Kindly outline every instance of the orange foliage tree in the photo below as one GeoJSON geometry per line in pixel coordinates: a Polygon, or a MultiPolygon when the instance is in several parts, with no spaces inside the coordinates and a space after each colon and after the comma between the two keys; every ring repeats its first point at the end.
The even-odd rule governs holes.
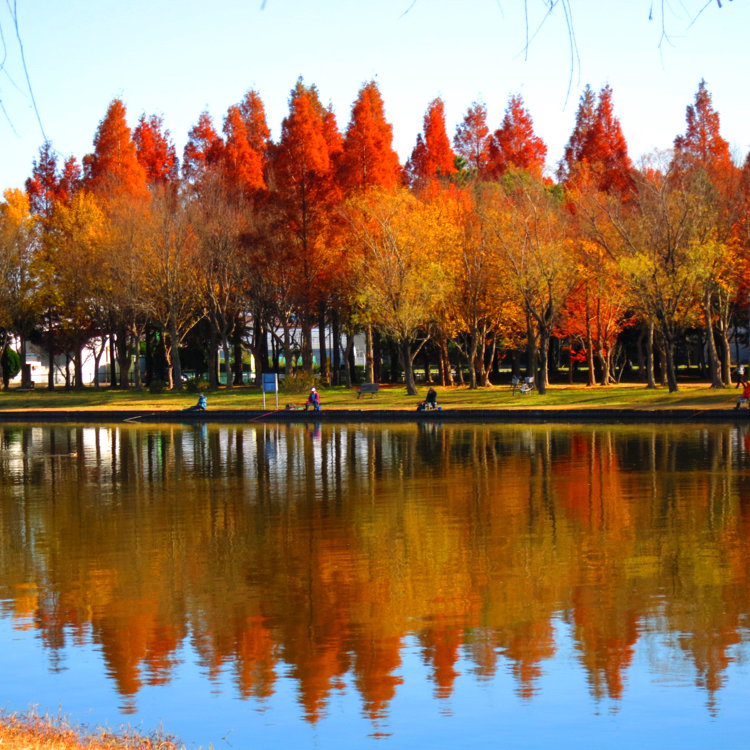
{"type": "Polygon", "coordinates": [[[433,188],[441,178],[449,178],[455,174],[457,170],[455,163],[456,156],[451,147],[446,131],[444,105],[442,99],[436,98],[429,105],[423,121],[423,133],[418,134],[416,144],[408,161],[406,169],[413,187],[419,190],[427,188],[433,188]]]}
{"type": "MultiPolygon", "coordinates": [[[[133,352],[138,350],[138,342],[144,323],[142,314],[140,273],[142,269],[142,262],[139,257],[141,232],[149,195],[146,170],[138,161],[136,145],[126,121],[126,109],[121,99],[115,99],[111,103],[97,130],[94,140],[94,151],[84,158],[84,187],[93,193],[103,208],[108,226],[106,240],[108,247],[100,273],[108,292],[103,299],[110,322],[109,328],[115,335],[121,387],[128,387],[133,352]]],[[[137,384],[140,372],[136,367],[135,374],[137,384]]]]}
{"type": "Polygon", "coordinates": [[[209,168],[217,163],[222,158],[224,145],[222,140],[215,128],[211,116],[205,111],[200,114],[197,124],[189,131],[183,155],[182,173],[185,180],[190,184],[197,182],[205,175],[209,168]]]}
{"type": "Polygon", "coordinates": [[[343,188],[347,191],[376,187],[389,189],[397,186],[403,177],[398,157],[392,146],[393,134],[391,124],[386,121],[383,101],[377,85],[373,80],[362,87],[352,108],[351,117],[344,136],[338,171],[338,177],[343,188]]]}
{"type": "Polygon", "coordinates": [[[133,132],[133,138],[136,148],[136,154],[138,161],[146,172],[147,181],[150,185],[176,183],[179,175],[179,166],[175,148],[170,136],[169,130],[165,129],[162,118],[157,115],[151,115],[148,119],[144,113],[140,118],[133,132]]]}
{"type": "Polygon", "coordinates": [[[606,85],[599,93],[598,100],[591,87],[587,85],[581,97],[574,127],[558,169],[558,178],[565,183],[574,183],[583,179],[591,180],[601,191],[624,193],[632,188],[632,164],[628,154],[627,145],[618,119],[614,116],[612,102],[612,88],[606,85]]]}
{"type": "Polygon", "coordinates": [[[414,374],[414,358],[430,336],[430,328],[438,310],[444,307],[448,286],[440,261],[441,254],[450,253],[455,246],[455,232],[436,201],[423,202],[406,190],[394,191],[371,191],[348,203],[347,214],[359,253],[351,268],[356,275],[355,293],[361,306],[375,326],[396,342],[409,394],[416,395],[416,382],[414,374]]]}
{"type": "Polygon", "coordinates": [[[469,108],[457,128],[453,143],[456,153],[463,161],[463,167],[480,178],[484,176],[488,161],[488,148],[489,130],[486,120],[487,116],[487,110],[485,104],[475,101],[469,108]]]}
{"type": "Polygon", "coordinates": [[[524,172],[508,173],[500,186],[487,186],[482,195],[481,209],[487,229],[489,246],[504,268],[508,294],[526,314],[529,371],[536,373],[536,383],[540,393],[545,394],[548,381],[548,361],[549,343],[565,303],[577,280],[576,268],[571,245],[571,227],[558,193],[541,181],[524,172]]]}
{"type": "Polygon", "coordinates": [[[281,139],[274,150],[271,168],[273,173],[273,189],[286,224],[290,266],[287,270],[290,276],[302,338],[302,358],[305,371],[313,373],[312,328],[315,314],[324,300],[336,260],[331,241],[335,216],[333,210],[339,196],[334,169],[335,161],[341,150],[341,140],[332,111],[324,109],[315,86],[306,87],[300,78],[291,93],[288,114],[282,124],[281,139]]]}
{"type": "MultiPolygon", "coordinates": [[[[383,101],[376,83],[371,81],[362,87],[352,108],[351,117],[344,136],[338,167],[338,178],[345,195],[376,188],[388,190],[396,188],[403,181],[403,173],[398,156],[393,148],[392,126],[386,121],[383,101]]],[[[334,349],[334,366],[332,371],[335,379],[339,376],[338,358],[339,320],[343,322],[347,332],[347,348],[351,347],[355,326],[353,316],[354,308],[345,301],[352,298],[344,292],[337,297],[332,314],[334,349]]],[[[363,320],[366,339],[366,377],[369,382],[375,381],[372,325],[363,320]]],[[[343,256],[337,266],[336,289],[347,290],[352,275],[348,272],[346,260],[343,256]]]]}
{"type": "Polygon", "coordinates": [[[720,134],[720,115],[714,108],[705,80],[701,80],[693,102],[686,110],[686,132],[675,138],[672,168],[676,174],[689,178],[693,189],[698,193],[702,208],[701,217],[704,227],[702,239],[704,246],[702,305],[705,321],[706,343],[713,388],[727,385],[731,382],[729,334],[735,310],[745,304],[746,296],[737,296],[744,284],[738,230],[744,211],[741,186],[741,173],[732,160],[728,143],[720,134]]]}
{"type": "Polygon", "coordinates": [[[520,95],[512,95],[509,100],[501,126],[492,135],[488,143],[487,164],[486,168],[488,177],[495,179],[505,173],[508,169],[523,170],[540,179],[545,163],[547,148],[542,139],[534,134],[532,117],[525,108],[520,95]]]}

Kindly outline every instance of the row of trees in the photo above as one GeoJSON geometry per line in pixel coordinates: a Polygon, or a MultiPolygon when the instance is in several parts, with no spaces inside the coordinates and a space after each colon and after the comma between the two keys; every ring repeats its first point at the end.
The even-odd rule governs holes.
{"type": "Polygon", "coordinates": [[[613,108],[611,88],[583,90],[572,134],[554,179],[545,175],[546,149],[520,96],[511,96],[501,126],[491,132],[483,104],[472,103],[450,143],[441,99],[430,103],[412,155],[402,167],[392,145],[392,133],[376,83],[362,86],[343,134],[316,89],[299,80],[292,90],[278,143],[271,139],[260,95],[252,90],[226,113],[221,134],[205,111],[189,134],[181,163],[160,117],[143,115],[131,132],[122,100],[114,99],[98,128],[92,154],[60,164],[50,143],[44,143],[24,189],[7,191],[0,209],[0,314],[4,348],[13,334],[23,343],[36,337],[51,355],[68,352],[80,387],[82,351],[89,347],[97,364],[107,341],[119,370],[119,385],[128,386],[133,355],[146,343],[149,378],[162,375],[179,388],[186,342],[193,336],[204,342],[211,385],[218,385],[218,351],[234,365],[226,386],[242,381],[242,351],[253,353],[257,373],[269,367],[269,336],[290,371],[296,362],[310,374],[314,368],[312,329],[330,330],[335,343],[332,363],[321,345],[317,365],[324,380],[351,382],[353,334],[364,330],[367,343],[367,379],[377,380],[383,352],[397,357],[408,391],[415,394],[414,360],[427,344],[437,356],[442,383],[451,384],[466,371],[470,386],[489,385],[492,369],[505,354],[522,352],[542,394],[548,382],[550,342],[562,342],[572,362],[585,361],[590,385],[617,378],[619,343],[626,328],[640,331],[646,380],[655,386],[657,369],[672,390],[677,389],[676,352],[688,331],[698,332],[714,387],[729,382],[730,336],[747,296],[749,159],[741,169],[733,161],[704,81],[687,111],[686,129],[669,153],[652,155],[634,167],[613,108]]]}

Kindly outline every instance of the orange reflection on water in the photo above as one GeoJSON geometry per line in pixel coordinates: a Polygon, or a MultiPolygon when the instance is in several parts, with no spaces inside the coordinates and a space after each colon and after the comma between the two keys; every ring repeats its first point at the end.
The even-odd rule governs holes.
{"type": "Polygon", "coordinates": [[[296,680],[300,709],[310,723],[324,715],[333,691],[357,689],[365,712],[375,721],[383,720],[405,676],[400,671],[405,639],[415,637],[439,701],[451,696],[465,657],[476,679],[489,679],[506,664],[523,699],[533,700],[546,663],[555,655],[555,621],[570,624],[580,667],[595,699],[621,700],[636,646],[645,631],[655,632],[691,661],[708,706],[715,706],[733,648],[747,646],[750,475],[745,432],[733,427],[632,427],[468,426],[307,427],[263,426],[184,427],[4,428],[0,494],[0,530],[6,543],[0,556],[0,608],[21,626],[37,628],[54,665],[57,653],[69,643],[96,643],[121,696],[132,703],[144,684],[166,684],[173,678],[182,648],[190,642],[210,680],[231,672],[240,697],[269,700],[282,673],[296,680]]]}

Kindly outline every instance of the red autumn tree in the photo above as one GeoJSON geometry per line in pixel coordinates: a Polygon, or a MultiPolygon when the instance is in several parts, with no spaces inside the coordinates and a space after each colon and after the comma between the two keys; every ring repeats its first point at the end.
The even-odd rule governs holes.
{"type": "Polygon", "coordinates": [[[547,148],[542,139],[534,134],[533,121],[525,107],[521,95],[512,95],[509,100],[501,126],[492,135],[489,141],[488,148],[486,171],[489,178],[496,179],[511,168],[527,171],[536,177],[541,177],[545,164],[547,148]]]}
{"type": "Polygon", "coordinates": [[[133,133],[133,139],[135,143],[137,159],[146,172],[147,181],[151,185],[173,183],[178,179],[178,162],[174,145],[171,140],[169,130],[165,130],[162,118],[155,114],[147,118],[143,113],[133,133]]]}
{"type": "Polygon", "coordinates": [[[239,106],[240,113],[245,127],[248,141],[252,149],[261,155],[264,166],[268,156],[268,151],[271,144],[270,133],[266,120],[265,109],[259,94],[253,90],[248,90],[239,106]]]}
{"type": "Polygon", "coordinates": [[[563,157],[558,167],[557,176],[561,183],[569,181],[586,154],[587,140],[593,129],[596,118],[596,95],[591,86],[587,84],[580,98],[573,130],[564,151],[563,157]]]}
{"type": "Polygon", "coordinates": [[[274,151],[272,170],[278,204],[284,219],[284,251],[289,257],[287,284],[291,286],[302,331],[302,355],[305,369],[312,373],[312,322],[321,302],[327,293],[328,281],[334,262],[328,241],[330,235],[333,207],[338,197],[334,176],[332,153],[340,149],[341,139],[338,134],[333,113],[322,106],[315,86],[306,87],[300,78],[291,93],[288,117],[283,120],[280,140],[274,151]]]}
{"type": "Polygon", "coordinates": [[[614,191],[620,193],[630,190],[633,184],[633,167],[628,152],[627,145],[618,119],[614,116],[611,87],[605,85],[599,93],[598,103],[591,87],[587,86],[582,95],[576,117],[576,122],[558,170],[560,181],[568,183],[589,180],[597,189],[607,192],[614,191]]]}
{"type": "Polygon", "coordinates": [[[686,108],[686,134],[675,137],[672,167],[675,179],[688,184],[699,201],[701,220],[704,226],[701,240],[706,244],[706,251],[700,255],[705,267],[703,273],[703,307],[706,324],[706,338],[709,366],[712,376],[712,387],[721,387],[731,381],[729,331],[733,325],[732,319],[746,303],[747,297],[741,291],[746,284],[743,272],[746,254],[741,252],[741,227],[746,218],[747,207],[744,203],[741,188],[742,174],[732,161],[728,142],[720,135],[720,115],[714,108],[705,81],[701,79],[693,104],[686,108]],[[717,256],[710,250],[724,248],[717,256]]]}
{"type": "Polygon", "coordinates": [[[393,188],[401,182],[401,168],[398,157],[392,146],[393,135],[392,127],[386,120],[382,98],[376,83],[371,81],[362,87],[352,108],[351,118],[344,137],[338,173],[340,182],[344,189],[348,191],[372,187],[393,188]]]}
{"type": "Polygon", "coordinates": [[[64,163],[60,175],[57,192],[58,201],[67,205],[80,187],[82,180],[82,169],[75,157],[69,157],[64,163]]]}
{"type": "Polygon", "coordinates": [[[84,170],[87,187],[101,197],[112,198],[119,195],[138,196],[142,197],[147,194],[146,179],[146,172],[138,161],[135,143],[126,121],[126,107],[120,99],[113,99],[104,118],[100,123],[94,139],[94,152],[84,157],[84,170]]]}
{"type": "Polygon", "coordinates": [[[457,170],[455,163],[456,156],[452,149],[446,132],[444,106],[442,99],[436,98],[430,104],[424,117],[423,128],[423,133],[418,135],[415,147],[407,164],[407,168],[413,187],[424,187],[443,177],[449,177],[455,174],[457,170]]]}
{"type": "Polygon", "coordinates": [[[488,160],[489,129],[486,122],[487,114],[486,106],[479,102],[474,102],[467,111],[462,122],[458,126],[453,140],[453,144],[456,152],[465,162],[465,168],[471,170],[480,177],[484,176],[488,160]]]}
{"type": "Polygon", "coordinates": [[[223,174],[228,191],[246,197],[258,190],[265,188],[265,182],[263,172],[263,154],[252,147],[239,106],[231,106],[228,111],[224,123],[225,144],[221,161],[223,174]]]}
{"type": "Polygon", "coordinates": [[[198,121],[189,132],[183,155],[183,176],[190,182],[197,182],[208,170],[212,166],[217,164],[222,157],[224,148],[224,144],[214,127],[212,118],[205,110],[200,116],[198,121]]]}
{"type": "Polygon", "coordinates": [[[60,189],[60,178],[57,166],[57,158],[50,142],[46,140],[40,148],[38,160],[34,160],[32,166],[32,175],[27,179],[25,184],[26,192],[29,198],[31,212],[43,216],[49,216],[60,189]]]}
{"type": "Polygon", "coordinates": [[[704,168],[712,179],[723,180],[726,174],[733,172],[735,168],[731,158],[729,144],[720,134],[720,114],[714,110],[711,96],[707,89],[705,80],[701,80],[693,103],[686,108],[686,133],[676,137],[674,143],[674,164],[680,171],[695,166],[704,168]]]}

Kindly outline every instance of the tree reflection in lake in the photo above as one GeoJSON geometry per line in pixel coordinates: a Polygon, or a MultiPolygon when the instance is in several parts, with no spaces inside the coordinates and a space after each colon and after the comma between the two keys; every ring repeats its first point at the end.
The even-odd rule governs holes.
{"type": "Polygon", "coordinates": [[[476,680],[491,679],[501,668],[512,671],[518,697],[531,700],[557,647],[556,622],[569,626],[578,662],[594,699],[620,702],[637,643],[651,639],[652,672],[668,678],[688,673],[714,712],[730,662],[748,657],[750,530],[750,435],[746,427],[719,426],[641,427],[479,426],[425,424],[389,426],[274,425],[210,426],[3,427],[0,467],[0,613],[40,635],[53,668],[60,668],[66,646],[95,643],[128,710],[136,711],[138,692],[146,685],[168,685],[174,678],[180,647],[190,640],[209,678],[230,668],[238,696],[266,702],[283,673],[296,681],[300,709],[310,723],[324,715],[332,694],[350,682],[371,719],[384,722],[405,675],[401,668],[405,640],[416,639],[438,701],[454,693],[460,657],[468,660],[476,680]]]}

